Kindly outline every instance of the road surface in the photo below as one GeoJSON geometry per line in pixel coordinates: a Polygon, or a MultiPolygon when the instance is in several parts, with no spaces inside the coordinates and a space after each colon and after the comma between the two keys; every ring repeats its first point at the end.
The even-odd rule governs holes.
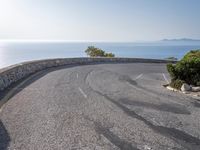
{"type": "Polygon", "coordinates": [[[13,88],[11,91],[17,91],[13,96],[0,110],[0,149],[23,150],[76,150],[80,149],[87,150],[182,150],[200,150],[200,103],[197,99],[188,97],[182,94],[166,90],[162,85],[167,83],[170,80],[166,70],[166,64],[130,63],[128,64],[104,64],[80,66],[61,68],[57,70],[50,70],[31,77],[27,81],[21,85],[13,88]]]}

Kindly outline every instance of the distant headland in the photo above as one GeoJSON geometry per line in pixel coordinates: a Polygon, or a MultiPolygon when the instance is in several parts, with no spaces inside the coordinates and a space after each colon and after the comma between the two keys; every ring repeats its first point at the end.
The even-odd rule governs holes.
{"type": "Polygon", "coordinates": [[[178,39],[164,39],[160,41],[166,42],[164,41],[169,42],[200,42],[200,39],[195,39],[185,38],[182,38],[178,39]]]}

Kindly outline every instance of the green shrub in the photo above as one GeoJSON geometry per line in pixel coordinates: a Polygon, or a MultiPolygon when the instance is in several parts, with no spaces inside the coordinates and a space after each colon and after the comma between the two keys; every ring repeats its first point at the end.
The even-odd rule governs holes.
{"type": "Polygon", "coordinates": [[[106,52],[105,57],[114,57],[116,56],[112,53],[107,53],[106,52]]]}
{"type": "Polygon", "coordinates": [[[89,46],[85,51],[88,56],[93,57],[104,57],[105,53],[106,52],[102,50],[93,46],[89,46]]]}
{"type": "Polygon", "coordinates": [[[170,86],[176,89],[180,90],[182,85],[184,84],[182,83],[186,83],[182,80],[176,79],[178,80],[172,80],[170,84],[170,86]]]}
{"type": "Polygon", "coordinates": [[[200,50],[193,50],[186,54],[177,64],[173,65],[174,64],[169,64],[167,65],[167,69],[172,79],[172,81],[179,80],[185,81],[186,83],[194,85],[199,85],[200,83],[200,50]]]}
{"type": "Polygon", "coordinates": [[[175,68],[176,67],[172,64],[167,64],[167,69],[173,81],[174,80],[176,79],[176,75],[175,72],[176,74],[175,68]]]}

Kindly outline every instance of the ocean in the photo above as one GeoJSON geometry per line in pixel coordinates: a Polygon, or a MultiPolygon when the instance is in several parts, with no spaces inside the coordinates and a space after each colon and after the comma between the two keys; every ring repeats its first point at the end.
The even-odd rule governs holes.
{"type": "Polygon", "coordinates": [[[196,49],[200,49],[200,45],[174,45],[155,43],[78,43],[72,42],[74,43],[64,42],[0,42],[0,68],[6,67],[12,65],[23,62],[27,61],[44,59],[53,58],[61,58],[82,57],[86,57],[85,50],[88,46],[95,46],[104,50],[110,52],[114,53],[116,57],[124,57],[143,58],[147,58],[164,59],[168,57],[175,57],[181,59],[184,55],[186,53],[191,50],[196,49]]]}

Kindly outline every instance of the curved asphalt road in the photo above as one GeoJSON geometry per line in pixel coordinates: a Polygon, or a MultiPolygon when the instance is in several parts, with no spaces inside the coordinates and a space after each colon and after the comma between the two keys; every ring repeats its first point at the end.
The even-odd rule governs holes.
{"type": "Polygon", "coordinates": [[[105,64],[68,67],[57,70],[42,73],[29,79],[25,84],[14,89],[19,91],[0,109],[0,150],[9,149],[14,150],[73,150],[81,149],[86,150],[91,150],[95,149],[100,150],[152,150],[186,150],[200,150],[200,102],[196,99],[188,97],[184,95],[166,90],[162,85],[166,83],[169,78],[164,64],[131,63],[129,64],[105,64]]]}

